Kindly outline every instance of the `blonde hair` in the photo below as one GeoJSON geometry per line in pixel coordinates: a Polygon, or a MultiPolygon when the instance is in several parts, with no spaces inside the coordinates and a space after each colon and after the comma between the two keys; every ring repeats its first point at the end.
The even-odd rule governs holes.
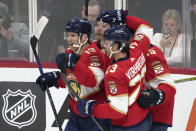
{"type": "MultiPolygon", "coordinates": [[[[179,27],[181,27],[181,18],[179,12],[176,10],[168,10],[163,14],[162,19],[162,23],[166,20],[171,19],[175,20],[178,25],[179,23],[179,27]]],[[[180,29],[179,30],[180,32],[180,29]]]]}
{"type": "Polygon", "coordinates": [[[162,22],[168,19],[173,19],[179,24],[181,24],[181,20],[179,12],[176,10],[168,10],[163,14],[162,18],[162,22]]]}

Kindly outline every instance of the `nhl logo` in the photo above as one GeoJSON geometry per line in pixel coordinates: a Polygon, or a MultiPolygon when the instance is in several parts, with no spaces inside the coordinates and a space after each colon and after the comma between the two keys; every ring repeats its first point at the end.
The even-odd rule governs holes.
{"type": "Polygon", "coordinates": [[[30,90],[26,91],[28,92],[23,92],[20,90],[15,91],[17,92],[12,92],[12,91],[8,89],[7,93],[2,96],[4,101],[4,106],[2,112],[3,119],[9,124],[16,127],[21,128],[25,126],[27,126],[33,123],[35,120],[37,116],[37,112],[35,108],[35,102],[36,96],[32,94],[30,90]]]}

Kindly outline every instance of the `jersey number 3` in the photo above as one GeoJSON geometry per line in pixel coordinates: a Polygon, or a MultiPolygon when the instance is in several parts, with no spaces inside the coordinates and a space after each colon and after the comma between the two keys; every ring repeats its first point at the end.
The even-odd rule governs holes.
{"type": "Polygon", "coordinates": [[[116,70],[118,66],[119,65],[115,64],[110,66],[109,66],[106,71],[106,73],[107,75],[110,71],[110,73],[114,73],[116,70]]]}

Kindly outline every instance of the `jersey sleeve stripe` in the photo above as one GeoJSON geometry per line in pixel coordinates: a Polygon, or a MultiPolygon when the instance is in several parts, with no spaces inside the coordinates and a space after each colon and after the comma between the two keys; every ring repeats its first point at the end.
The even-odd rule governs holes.
{"type": "Polygon", "coordinates": [[[101,71],[101,69],[97,67],[93,67],[89,66],[89,68],[93,73],[95,77],[96,81],[96,86],[97,86],[101,83],[104,78],[104,73],[102,69],[101,71]]]}
{"type": "Polygon", "coordinates": [[[154,79],[148,82],[149,85],[154,88],[157,88],[159,84],[163,83],[166,84],[170,85],[170,86],[175,88],[175,83],[174,83],[172,78],[170,74],[168,73],[165,74],[157,77],[155,78],[157,79],[154,79]]]}
{"type": "Polygon", "coordinates": [[[110,99],[110,104],[109,104],[111,108],[118,112],[123,114],[127,114],[128,110],[128,95],[126,94],[122,95],[112,96],[108,96],[109,101],[110,99]]]}
{"type": "Polygon", "coordinates": [[[142,34],[148,37],[150,41],[154,41],[152,40],[153,38],[152,39],[153,33],[153,28],[151,28],[151,27],[144,24],[141,24],[137,30],[135,34],[135,35],[140,34],[142,34]]]}
{"type": "Polygon", "coordinates": [[[136,101],[139,94],[140,88],[140,84],[135,90],[129,97],[129,106],[130,106],[136,101]]]}
{"type": "Polygon", "coordinates": [[[100,91],[100,88],[97,86],[93,88],[88,87],[81,85],[81,89],[80,98],[82,99],[92,94],[100,91]]]}

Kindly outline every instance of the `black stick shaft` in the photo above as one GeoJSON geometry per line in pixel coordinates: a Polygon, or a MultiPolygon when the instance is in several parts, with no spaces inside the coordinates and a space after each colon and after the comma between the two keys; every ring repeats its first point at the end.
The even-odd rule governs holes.
{"type": "Polygon", "coordinates": [[[88,20],[88,8],[89,0],[85,0],[85,19],[88,20]]]}
{"type": "MultiPolygon", "coordinates": [[[[36,50],[36,44],[38,40],[37,39],[34,35],[31,39],[31,41],[30,41],[33,52],[35,57],[36,61],[37,64],[41,75],[43,74],[43,70],[36,50]]],[[[49,88],[47,86],[46,90],[49,100],[51,106],[54,114],[56,123],[59,128],[59,131],[62,131],[62,128],[59,121],[57,112],[52,98],[49,88]]]]}

